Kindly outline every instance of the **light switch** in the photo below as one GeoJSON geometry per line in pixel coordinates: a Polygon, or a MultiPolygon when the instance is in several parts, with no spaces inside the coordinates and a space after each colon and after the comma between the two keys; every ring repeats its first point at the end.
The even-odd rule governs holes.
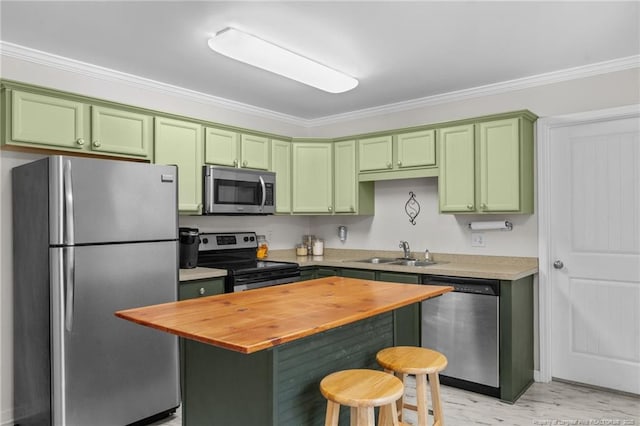
{"type": "Polygon", "coordinates": [[[484,233],[480,232],[472,232],[471,235],[471,246],[474,247],[485,247],[485,244],[484,233]]]}

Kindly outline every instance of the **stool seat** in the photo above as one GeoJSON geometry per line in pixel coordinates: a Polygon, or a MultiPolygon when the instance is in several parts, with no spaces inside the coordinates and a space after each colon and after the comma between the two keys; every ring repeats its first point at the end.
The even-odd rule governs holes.
{"type": "Polygon", "coordinates": [[[430,374],[442,371],[446,368],[448,362],[446,357],[439,352],[427,348],[404,346],[385,348],[377,353],[377,362],[385,369],[394,371],[399,373],[416,375],[417,374],[430,374]]]}
{"type": "Polygon", "coordinates": [[[355,407],[366,407],[371,406],[375,407],[392,403],[399,399],[403,393],[404,387],[402,382],[394,376],[380,371],[363,369],[355,369],[335,372],[323,378],[320,384],[321,392],[325,398],[346,406],[355,407]]]}
{"type": "Polygon", "coordinates": [[[440,395],[439,377],[438,373],[446,368],[448,361],[444,355],[436,351],[427,348],[407,346],[399,346],[382,349],[376,355],[377,362],[384,368],[386,372],[399,375],[403,382],[406,380],[407,375],[414,375],[416,379],[416,405],[412,405],[405,402],[405,395],[398,402],[398,412],[401,422],[403,418],[403,409],[416,410],[418,417],[418,426],[427,426],[428,409],[427,404],[427,376],[429,380],[429,386],[431,390],[431,399],[433,410],[433,426],[444,426],[440,395]]]}
{"type": "Polygon", "coordinates": [[[404,386],[402,381],[393,375],[380,371],[364,369],[354,369],[335,372],[323,378],[320,384],[321,393],[327,400],[327,411],[325,421],[325,426],[338,426],[340,405],[351,406],[351,426],[374,426],[374,407],[380,407],[379,420],[379,425],[389,425],[396,426],[400,425],[395,402],[400,399],[404,392],[404,386]]]}

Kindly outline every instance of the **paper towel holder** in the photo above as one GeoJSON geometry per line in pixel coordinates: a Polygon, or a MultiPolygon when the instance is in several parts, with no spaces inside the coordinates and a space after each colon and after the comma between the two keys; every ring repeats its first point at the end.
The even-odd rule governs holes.
{"type": "Polygon", "coordinates": [[[482,230],[495,230],[508,231],[512,231],[513,225],[509,220],[505,220],[503,221],[495,221],[475,222],[471,222],[468,224],[468,228],[475,231],[482,230]]]}

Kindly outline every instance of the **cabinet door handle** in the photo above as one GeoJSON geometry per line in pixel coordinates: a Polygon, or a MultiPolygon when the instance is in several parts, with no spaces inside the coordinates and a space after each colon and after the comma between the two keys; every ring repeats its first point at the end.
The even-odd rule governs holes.
{"type": "Polygon", "coordinates": [[[473,204],[468,204],[467,207],[468,210],[472,210],[473,208],[473,204]]]}
{"type": "Polygon", "coordinates": [[[83,138],[78,138],[76,142],[78,146],[79,145],[81,146],[84,145],[85,142],[83,138]]]}
{"type": "Polygon", "coordinates": [[[398,161],[397,163],[398,167],[401,167],[402,165],[402,161],[398,161]]]}
{"type": "Polygon", "coordinates": [[[246,160],[244,161],[243,161],[242,165],[243,167],[247,167],[248,163],[246,160]]]}
{"type": "Polygon", "coordinates": [[[483,210],[487,208],[487,205],[485,203],[481,203],[481,209],[483,209],[483,210]]]}
{"type": "Polygon", "coordinates": [[[352,206],[351,205],[350,210],[351,212],[355,212],[355,208],[352,206]]]}
{"type": "Polygon", "coordinates": [[[201,295],[204,295],[206,292],[204,288],[202,287],[201,287],[198,292],[200,296],[201,295]]]}
{"type": "Polygon", "coordinates": [[[96,147],[100,147],[101,145],[101,143],[97,140],[93,142],[93,146],[96,147]]]}
{"type": "Polygon", "coordinates": [[[393,165],[391,164],[393,163],[389,162],[387,164],[387,168],[391,169],[393,165]]]}
{"type": "Polygon", "coordinates": [[[331,212],[332,211],[332,207],[330,206],[328,206],[328,211],[331,212]]]}
{"type": "Polygon", "coordinates": [[[233,160],[233,165],[234,167],[238,167],[238,160],[236,159],[233,160]]]}

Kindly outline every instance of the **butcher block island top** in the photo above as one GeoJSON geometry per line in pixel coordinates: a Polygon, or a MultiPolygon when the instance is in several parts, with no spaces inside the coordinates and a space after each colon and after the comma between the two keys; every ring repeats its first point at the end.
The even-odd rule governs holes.
{"type": "Polygon", "coordinates": [[[319,279],[269,287],[236,293],[231,293],[131,309],[115,312],[118,317],[143,325],[215,346],[247,354],[273,347],[367,318],[449,292],[453,288],[442,286],[390,283],[339,277],[327,277],[319,279]]]}

